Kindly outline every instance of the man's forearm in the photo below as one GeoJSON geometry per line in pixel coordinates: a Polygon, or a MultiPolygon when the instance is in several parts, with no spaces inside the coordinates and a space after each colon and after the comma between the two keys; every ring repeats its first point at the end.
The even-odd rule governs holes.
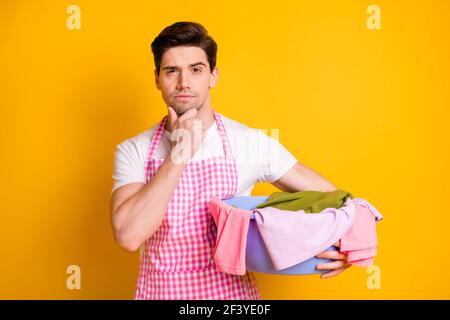
{"type": "Polygon", "coordinates": [[[336,190],[337,188],[335,185],[315,171],[303,164],[297,162],[284,176],[275,182],[272,183],[273,185],[281,190],[289,192],[294,192],[311,190],[318,191],[327,192],[336,190]]]}
{"type": "Polygon", "coordinates": [[[162,164],[158,171],[148,184],[144,186],[141,190],[124,202],[117,210],[115,217],[115,224],[118,226],[116,236],[120,241],[133,251],[137,249],[140,245],[154,234],[161,224],[169,202],[182,174],[184,168],[184,164],[175,164],[169,156],[162,164]]]}

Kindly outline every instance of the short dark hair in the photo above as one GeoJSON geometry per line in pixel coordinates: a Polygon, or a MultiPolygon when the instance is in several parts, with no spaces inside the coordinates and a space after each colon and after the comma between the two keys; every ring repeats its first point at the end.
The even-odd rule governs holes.
{"type": "Polygon", "coordinates": [[[194,46],[202,48],[206,54],[210,68],[210,73],[216,67],[217,44],[210,35],[209,37],[207,30],[200,23],[181,21],[181,22],[177,22],[165,28],[154,40],[151,45],[152,50],[154,57],[155,66],[158,74],[159,74],[162,57],[164,52],[172,47],[181,46],[194,46]]]}

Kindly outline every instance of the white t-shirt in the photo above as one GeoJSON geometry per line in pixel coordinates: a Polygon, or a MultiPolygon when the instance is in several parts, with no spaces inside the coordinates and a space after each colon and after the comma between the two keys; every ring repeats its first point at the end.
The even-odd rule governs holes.
{"type": "MultiPolygon", "coordinates": [[[[288,170],[294,166],[297,160],[290,152],[273,137],[267,135],[258,129],[252,128],[224,116],[220,114],[223,123],[227,134],[236,163],[238,175],[238,188],[236,196],[249,196],[256,182],[274,182],[284,175],[288,170]]],[[[121,186],[134,182],[146,183],[145,174],[145,168],[151,140],[159,124],[159,122],[150,128],[122,142],[116,146],[114,164],[114,171],[112,177],[114,181],[111,193],[121,186]]],[[[224,156],[223,147],[215,121],[208,130],[202,143],[188,163],[213,156],[224,156]]],[[[171,148],[170,132],[165,129],[159,144],[153,156],[154,159],[164,159],[170,154],[171,148]]]]}

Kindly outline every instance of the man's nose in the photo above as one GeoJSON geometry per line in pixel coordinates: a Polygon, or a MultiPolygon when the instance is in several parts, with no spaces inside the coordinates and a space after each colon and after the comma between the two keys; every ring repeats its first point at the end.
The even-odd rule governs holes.
{"type": "Polygon", "coordinates": [[[182,90],[186,88],[189,88],[189,77],[186,71],[181,71],[179,75],[177,85],[177,90],[182,90]]]}

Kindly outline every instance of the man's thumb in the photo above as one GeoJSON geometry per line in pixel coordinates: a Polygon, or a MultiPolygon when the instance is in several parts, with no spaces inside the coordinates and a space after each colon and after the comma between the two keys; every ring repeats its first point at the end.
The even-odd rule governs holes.
{"type": "Polygon", "coordinates": [[[172,107],[168,106],[169,115],[168,119],[170,124],[172,129],[175,123],[178,118],[178,116],[177,114],[172,107]]]}

